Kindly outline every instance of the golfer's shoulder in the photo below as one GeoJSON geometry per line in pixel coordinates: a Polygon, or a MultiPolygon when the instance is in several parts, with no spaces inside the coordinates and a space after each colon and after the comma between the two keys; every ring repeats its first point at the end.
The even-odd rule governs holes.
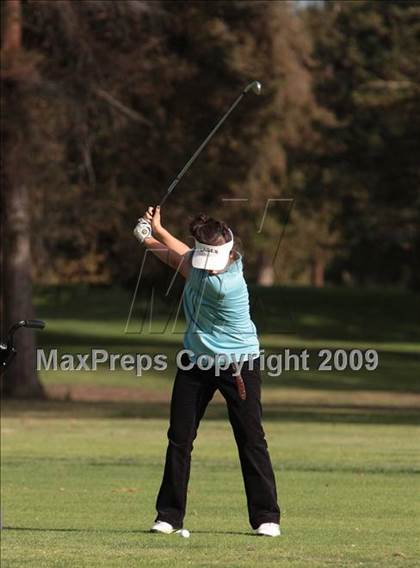
{"type": "Polygon", "coordinates": [[[225,294],[232,292],[236,292],[240,289],[246,287],[246,284],[243,273],[242,256],[233,261],[230,265],[227,271],[223,273],[222,284],[222,288],[225,294]]]}
{"type": "Polygon", "coordinates": [[[238,252],[237,251],[235,257],[232,261],[229,266],[226,272],[229,279],[229,277],[234,279],[237,278],[242,278],[243,276],[243,262],[242,255],[238,252]]]}

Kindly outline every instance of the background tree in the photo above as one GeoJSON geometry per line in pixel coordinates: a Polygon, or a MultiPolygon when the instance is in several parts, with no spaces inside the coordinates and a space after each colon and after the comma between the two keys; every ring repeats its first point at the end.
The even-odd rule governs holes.
{"type": "MultiPolygon", "coordinates": [[[[20,0],[7,0],[2,7],[4,24],[2,50],[2,103],[7,105],[7,111],[13,122],[7,120],[2,135],[4,155],[2,189],[2,209],[4,226],[2,231],[2,305],[6,308],[2,315],[2,331],[16,321],[33,317],[31,268],[32,264],[30,237],[30,214],[31,208],[28,170],[25,166],[25,158],[28,148],[26,143],[32,127],[27,110],[27,92],[38,79],[34,59],[22,48],[22,16],[20,0]]],[[[35,354],[35,346],[33,333],[17,334],[16,345],[20,353],[19,359],[15,360],[7,375],[4,387],[4,393],[19,396],[43,396],[43,390],[34,368],[35,354]]]]}
{"type": "Polygon", "coordinates": [[[28,48],[39,57],[43,88],[31,100],[34,119],[38,118],[38,147],[33,178],[37,206],[34,215],[37,280],[52,282],[92,282],[129,281],[135,277],[139,252],[132,239],[132,223],[145,206],[158,200],[173,176],[250,77],[264,77],[264,94],[261,99],[247,100],[247,106],[233,116],[181,184],[182,199],[171,198],[165,210],[165,221],[179,232],[189,214],[201,208],[219,215],[223,197],[248,197],[246,208],[224,208],[229,221],[239,233],[254,235],[247,250],[250,274],[261,280],[261,273],[272,283],[272,240],[280,234],[286,211],[273,215],[260,236],[256,232],[267,198],[288,195],[288,153],[310,139],[311,115],[317,110],[311,91],[309,43],[300,19],[287,3],[216,2],[212,3],[46,2],[26,2],[25,38],[28,48]]]}
{"type": "Polygon", "coordinates": [[[420,31],[420,5],[416,2],[338,2],[332,1],[307,13],[314,44],[316,90],[319,103],[333,114],[336,122],[319,129],[323,140],[324,158],[315,164],[315,178],[322,180],[326,191],[331,190],[331,197],[340,206],[335,221],[341,230],[341,246],[331,268],[339,279],[345,272],[361,285],[370,282],[418,286],[418,259],[419,226],[420,172],[417,141],[420,133],[420,92],[418,78],[418,46],[420,31]]]}

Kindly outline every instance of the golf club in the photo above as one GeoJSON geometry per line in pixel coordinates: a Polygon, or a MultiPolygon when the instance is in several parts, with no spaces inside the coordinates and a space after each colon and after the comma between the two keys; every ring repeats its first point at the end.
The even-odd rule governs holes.
{"type": "Polygon", "coordinates": [[[0,343],[0,374],[8,367],[16,354],[16,350],[13,341],[15,332],[20,328],[24,327],[25,328],[38,329],[42,330],[45,326],[45,322],[41,320],[21,320],[13,325],[9,330],[6,341],[6,343],[0,343]]]}
{"type": "Polygon", "coordinates": [[[218,122],[205,139],[171,183],[159,204],[159,207],[163,205],[176,186],[203,150],[221,126],[233,111],[247,93],[251,91],[258,96],[261,92],[261,83],[257,81],[254,81],[247,85],[247,86],[233,103],[228,110],[218,122]]]}

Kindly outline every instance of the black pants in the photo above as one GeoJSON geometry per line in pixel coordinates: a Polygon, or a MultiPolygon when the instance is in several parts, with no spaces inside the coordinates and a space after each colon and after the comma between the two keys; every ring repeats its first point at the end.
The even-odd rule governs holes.
{"type": "Polygon", "coordinates": [[[246,389],[246,400],[240,399],[232,368],[220,372],[220,377],[216,377],[213,368],[207,371],[200,370],[196,365],[189,371],[178,369],[173,388],[168,436],[169,441],[163,478],[156,504],[158,514],[156,520],[166,521],[176,528],[182,528],[186,508],[187,488],[190,472],[191,454],[199,423],[216,390],[219,389],[227,403],[229,416],[238,448],[247,499],[250,525],[254,528],[265,522],[279,523],[280,512],[277,500],[275,479],[261,422],[261,379],[257,359],[254,363],[254,371],[250,370],[248,362],[243,365],[241,373],[246,389]]]}

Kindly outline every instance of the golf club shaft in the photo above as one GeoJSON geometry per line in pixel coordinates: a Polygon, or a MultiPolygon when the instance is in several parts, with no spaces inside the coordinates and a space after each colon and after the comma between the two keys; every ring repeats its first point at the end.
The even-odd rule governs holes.
{"type": "Polygon", "coordinates": [[[251,84],[247,86],[212,130],[199,147],[191,157],[182,169],[177,175],[172,182],[169,187],[166,193],[160,202],[159,206],[163,205],[176,186],[193,163],[197,158],[214,135],[240,102],[245,95],[250,89],[250,87],[255,83],[251,83],[251,84]]]}

